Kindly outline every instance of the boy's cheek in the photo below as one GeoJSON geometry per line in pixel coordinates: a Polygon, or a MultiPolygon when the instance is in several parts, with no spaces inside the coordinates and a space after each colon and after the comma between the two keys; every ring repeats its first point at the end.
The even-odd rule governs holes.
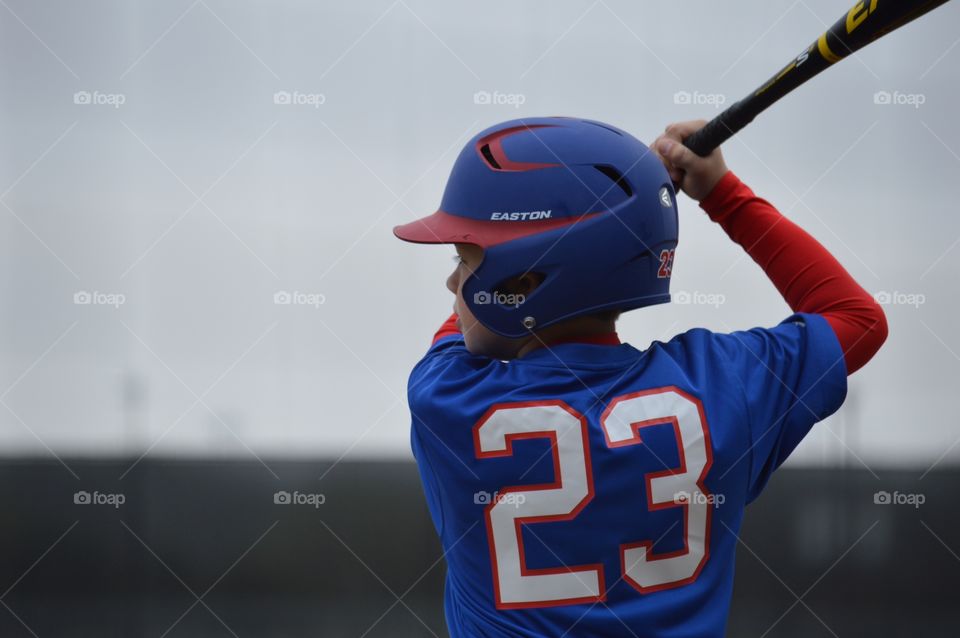
{"type": "Polygon", "coordinates": [[[455,306],[457,314],[462,316],[467,314],[470,312],[468,307],[463,298],[462,282],[458,282],[456,289],[455,306]]]}
{"type": "Polygon", "coordinates": [[[458,274],[459,268],[451,273],[446,280],[445,284],[447,289],[452,293],[459,296],[461,284],[460,279],[458,274]]]}

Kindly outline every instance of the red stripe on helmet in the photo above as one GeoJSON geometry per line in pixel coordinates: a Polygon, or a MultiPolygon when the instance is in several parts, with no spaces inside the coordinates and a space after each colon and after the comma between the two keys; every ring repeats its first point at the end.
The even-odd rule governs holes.
{"type": "Polygon", "coordinates": [[[605,211],[592,212],[580,216],[520,222],[503,222],[473,219],[454,215],[443,211],[438,211],[433,214],[403,225],[396,226],[393,230],[396,237],[409,242],[430,244],[451,243],[464,243],[473,244],[485,248],[523,237],[540,233],[571,225],[605,211]]]}
{"type": "Polygon", "coordinates": [[[476,150],[483,160],[487,161],[481,150],[483,146],[488,146],[491,154],[500,168],[492,170],[513,171],[522,171],[561,166],[556,163],[522,162],[514,161],[507,157],[502,145],[503,139],[514,134],[525,131],[530,131],[537,128],[547,128],[551,125],[531,125],[529,126],[517,126],[504,129],[495,132],[478,140],[476,144],[476,150]]]}

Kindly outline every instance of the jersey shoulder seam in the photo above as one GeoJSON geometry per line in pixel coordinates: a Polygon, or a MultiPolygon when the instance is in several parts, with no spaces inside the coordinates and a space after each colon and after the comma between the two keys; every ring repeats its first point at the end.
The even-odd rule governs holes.
{"type": "MultiPolygon", "coordinates": [[[[747,395],[746,389],[741,379],[736,375],[732,375],[736,384],[740,391],[742,405],[747,424],[747,428],[748,442],[749,446],[747,451],[748,455],[748,464],[746,491],[748,498],[751,491],[751,478],[753,473],[754,461],[754,450],[755,446],[753,424],[753,420],[747,395]]],[[[723,352],[724,359],[729,362],[730,360],[726,352],[723,352]]]]}

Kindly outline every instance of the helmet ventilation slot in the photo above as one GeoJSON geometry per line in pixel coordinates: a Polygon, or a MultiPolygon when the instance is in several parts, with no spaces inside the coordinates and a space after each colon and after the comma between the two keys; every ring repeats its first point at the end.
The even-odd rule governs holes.
{"type": "Polygon", "coordinates": [[[495,169],[500,170],[501,166],[500,165],[495,158],[490,148],[490,144],[485,144],[481,146],[480,151],[485,160],[495,169]]]}
{"type": "Polygon", "coordinates": [[[631,188],[622,175],[616,168],[608,165],[593,165],[596,169],[605,175],[610,179],[625,193],[627,197],[631,197],[633,193],[631,188]]]}

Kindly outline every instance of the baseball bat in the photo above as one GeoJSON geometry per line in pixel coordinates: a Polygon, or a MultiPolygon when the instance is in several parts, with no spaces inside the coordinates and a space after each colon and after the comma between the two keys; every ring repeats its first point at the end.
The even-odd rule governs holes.
{"type": "Polygon", "coordinates": [[[705,156],[747,125],[758,115],[778,100],[822,71],[865,46],[916,19],[949,0],[860,0],[841,18],[795,58],[752,93],[730,106],[711,120],[702,128],[684,140],[684,145],[701,156],[705,156]]]}

